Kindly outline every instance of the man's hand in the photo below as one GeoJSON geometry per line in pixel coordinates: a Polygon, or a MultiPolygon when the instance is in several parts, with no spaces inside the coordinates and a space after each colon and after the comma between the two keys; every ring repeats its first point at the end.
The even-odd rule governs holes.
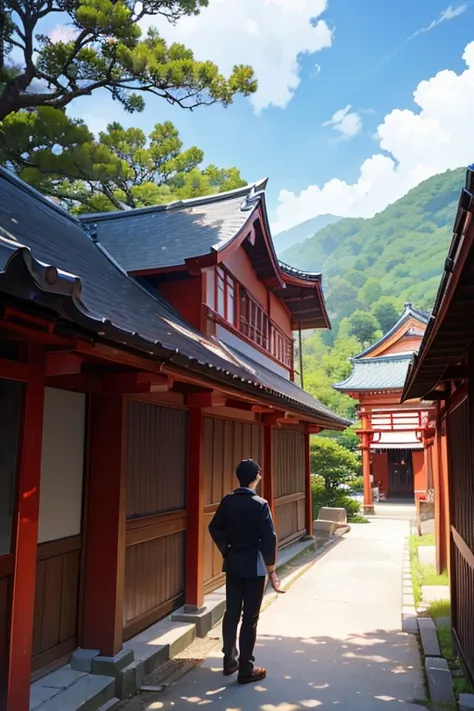
{"type": "Polygon", "coordinates": [[[282,590],[280,586],[280,582],[275,570],[269,574],[269,578],[271,585],[275,592],[282,594],[286,592],[287,591],[282,590]]]}

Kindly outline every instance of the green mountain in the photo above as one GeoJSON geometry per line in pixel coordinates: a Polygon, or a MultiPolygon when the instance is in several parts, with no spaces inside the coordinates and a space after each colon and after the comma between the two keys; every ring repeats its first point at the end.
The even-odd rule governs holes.
{"type": "Polygon", "coordinates": [[[297,267],[311,271],[322,271],[330,314],[337,322],[357,309],[369,307],[382,296],[411,301],[419,308],[430,308],[436,292],[450,239],[460,190],[464,184],[465,168],[459,168],[430,178],[413,189],[402,198],[370,219],[345,218],[318,231],[316,235],[285,251],[281,256],[282,260],[297,267]]]}
{"type": "MultiPolygon", "coordinates": [[[[430,310],[436,293],[451,237],[460,190],[464,184],[466,169],[462,168],[435,176],[416,187],[405,196],[371,219],[343,219],[318,231],[314,236],[281,254],[282,260],[304,270],[322,271],[326,298],[333,329],[329,331],[317,330],[307,334],[303,342],[303,371],[305,388],[325,404],[343,415],[353,419],[358,418],[355,400],[334,390],[333,384],[347,378],[352,367],[349,359],[390,329],[399,318],[405,301],[410,301],[418,308],[430,310]]],[[[342,435],[341,443],[348,447],[356,436],[349,430],[350,436],[342,435]]]]}
{"type": "Polygon", "coordinates": [[[292,247],[315,235],[320,230],[330,224],[335,223],[341,219],[339,216],[329,215],[320,215],[300,223],[289,229],[274,235],[273,239],[274,245],[278,254],[282,253],[283,251],[292,247]]]}

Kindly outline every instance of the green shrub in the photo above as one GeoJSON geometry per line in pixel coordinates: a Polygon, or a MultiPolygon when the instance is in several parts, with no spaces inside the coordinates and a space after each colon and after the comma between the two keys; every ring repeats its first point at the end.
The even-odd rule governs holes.
{"type": "Polygon", "coordinates": [[[358,491],[362,479],[361,474],[361,465],[359,456],[332,440],[325,438],[313,438],[311,445],[311,460],[313,512],[314,519],[318,516],[320,508],[324,506],[345,508],[348,516],[348,521],[353,521],[355,517],[360,515],[360,503],[348,496],[348,491],[358,491]],[[346,485],[350,489],[343,489],[340,485],[346,485]]]}
{"type": "Polygon", "coordinates": [[[349,482],[350,490],[353,493],[363,493],[364,487],[364,485],[363,476],[358,476],[349,482]]]}

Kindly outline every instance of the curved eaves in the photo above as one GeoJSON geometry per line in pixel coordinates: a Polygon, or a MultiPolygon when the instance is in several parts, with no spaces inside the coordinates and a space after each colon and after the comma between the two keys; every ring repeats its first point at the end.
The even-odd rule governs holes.
{"type": "Polygon", "coordinates": [[[312,408],[267,386],[245,374],[244,368],[239,368],[240,372],[232,372],[224,367],[190,356],[178,349],[169,349],[157,341],[148,340],[136,332],[131,333],[117,326],[107,319],[98,319],[92,316],[81,301],[81,282],[78,277],[63,271],[52,265],[47,265],[35,259],[29,248],[4,240],[0,240],[0,290],[18,299],[36,304],[104,340],[112,341],[151,357],[159,358],[198,372],[219,381],[231,384],[250,393],[258,392],[274,400],[285,404],[294,411],[303,412],[329,426],[335,426],[341,429],[351,424],[322,406],[312,408]]]}

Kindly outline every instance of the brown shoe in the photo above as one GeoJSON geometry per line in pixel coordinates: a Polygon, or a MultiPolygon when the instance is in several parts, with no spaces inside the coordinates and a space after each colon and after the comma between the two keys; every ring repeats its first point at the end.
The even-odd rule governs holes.
{"type": "Polygon", "coordinates": [[[238,684],[245,684],[254,683],[262,680],[266,678],[266,670],[263,668],[254,668],[251,673],[245,674],[239,673],[238,678],[238,684]]]}
{"type": "Polygon", "coordinates": [[[235,663],[235,665],[229,666],[224,666],[223,671],[223,675],[226,676],[231,676],[238,671],[238,663],[235,663]]]}

